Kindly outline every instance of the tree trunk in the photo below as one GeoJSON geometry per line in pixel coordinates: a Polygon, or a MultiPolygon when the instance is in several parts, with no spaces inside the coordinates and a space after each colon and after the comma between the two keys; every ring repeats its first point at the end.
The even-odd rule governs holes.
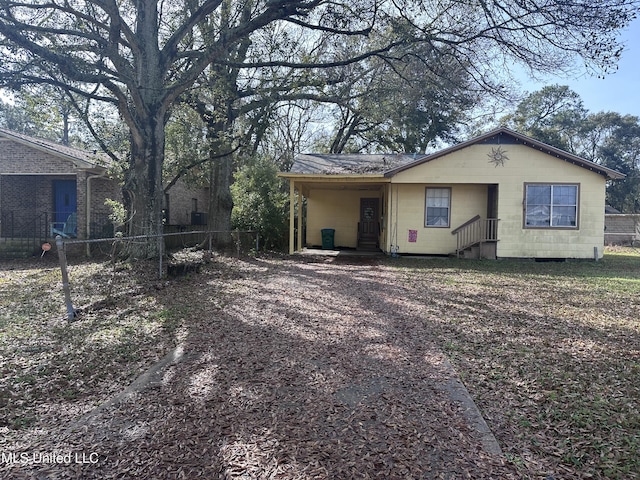
{"type": "MultiPolygon", "coordinates": [[[[219,249],[227,249],[232,247],[232,238],[230,233],[231,227],[231,217],[233,206],[233,202],[230,187],[233,175],[233,155],[229,154],[222,157],[213,159],[211,163],[209,207],[208,220],[208,226],[211,231],[221,233],[214,233],[212,237],[213,244],[219,249]]],[[[212,150],[210,155],[214,155],[218,152],[212,150]]]]}
{"type": "Polygon", "coordinates": [[[133,241],[131,245],[130,254],[138,258],[152,258],[161,255],[163,251],[163,238],[158,236],[163,233],[162,213],[164,197],[162,185],[162,167],[164,156],[164,123],[161,119],[139,133],[144,138],[132,139],[129,167],[126,172],[123,189],[123,196],[128,214],[128,233],[132,236],[147,236],[147,238],[133,241]]]}
{"type": "Polygon", "coordinates": [[[137,3],[136,34],[140,40],[141,50],[136,60],[136,86],[130,88],[131,98],[126,100],[137,106],[133,110],[128,103],[119,105],[121,112],[126,112],[125,117],[131,133],[131,147],[128,170],[125,174],[123,192],[129,219],[128,231],[131,236],[146,236],[145,239],[134,240],[131,244],[130,254],[135,257],[152,258],[163,254],[163,226],[162,217],[164,194],[162,183],[162,170],[164,161],[165,139],[165,127],[169,105],[163,80],[165,73],[158,43],[158,13],[156,0],[139,0],[137,3]]]}

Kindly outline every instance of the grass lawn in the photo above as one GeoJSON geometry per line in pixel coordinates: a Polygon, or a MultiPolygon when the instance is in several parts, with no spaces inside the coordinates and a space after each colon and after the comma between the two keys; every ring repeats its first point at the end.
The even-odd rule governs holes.
{"type": "Polygon", "coordinates": [[[541,263],[522,261],[459,261],[447,259],[401,260],[398,265],[406,289],[427,308],[422,313],[485,416],[509,460],[518,466],[524,477],[553,471],[558,478],[602,478],[621,479],[640,478],[640,255],[636,249],[607,249],[605,258],[598,262],[541,263]]]}
{"type": "MultiPolygon", "coordinates": [[[[209,328],[204,315],[244,315],[256,324],[281,317],[292,325],[307,309],[305,287],[316,282],[316,292],[325,290],[349,298],[351,284],[368,289],[353,301],[360,309],[381,301],[384,282],[395,281],[390,305],[401,305],[406,316],[420,325],[447,355],[477,403],[519,477],[535,479],[560,478],[640,479],[640,254],[634,249],[608,249],[602,262],[552,262],[387,258],[374,265],[358,265],[351,275],[347,266],[319,259],[320,270],[296,269],[297,259],[265,259],[259,263],[220,260],[200,273],[183,280],[160,281],[155,278],[156,264],[139,263],[135,265],[94,262],[77,263],[70,270],[74,305],[86,307],[77,321],[66,322],[59,270],[54,260],[11,262],[0,265],[0,451],[23,444],[48,442],[44,431],[56,431],[115,395],[151,365],[187,337],[198,338],[198,328],[209,328]],[[278,281],[277,297],[266,296],[265,285],[278,281]],[[268,310],[288,312],[270,317],[262,314],[268,310]],[[286,293],[297,288],[295,296],[286,293]]],[[[321,312],[337,326],[351,307],[329,297],[321,312]]],[[[275,342],[278,337],[270,326],[266,331],[275,342]]]]}

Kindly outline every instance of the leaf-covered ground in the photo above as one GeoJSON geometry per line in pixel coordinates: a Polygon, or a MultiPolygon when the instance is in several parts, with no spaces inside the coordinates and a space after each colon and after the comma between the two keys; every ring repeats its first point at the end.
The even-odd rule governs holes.
{"type": "Polygon", "coordinates": [[[218,258],[197,275],[166,281],[153,280],[154,265],[119,266],[114,272],[108,264],[77,264],[70,273],[76,304],[85,306],[77,321],[66,323],[54,268],[4,270],[1,277],[7,291],[20,290],[24,297],[3,297],[2,451],[25,456],[25,461],[4,461],[0,471],[14,479],[46,474],[50,478],[264,478],[509,478],[514,469],[484,452],[459,407],[442,388],[450,373],[421,318],[403,303],[404,292],[394,286],[395,269],[371,264],[334,263],[331,259],[264,259],[238,260],[218,258]],[[185,359],[168,370],[161,382],[82,423],[79,418],[132,382],[135,377],[177,344],[185,351],[185,359]],[[61,454],[62,464],[38,463],[31,457],[41,451],[61,454]],[[76,453],[90,460],[86,463],[75,463],[76,453]],[[63,461],[68,451],[74,455],[71,463],[63,461]],[[21,315],[21,304],[34,304],[21,315]],[[108,298],[99,297],[102,290],[112,292],[108,298]],[[53,290],[43,292],[45,283],[53,290]]]}
{"type": "Polygon", "coordinates": [[[423,305],[421,312],[429,331],[449,356],[479,406],[507,456],[523,476],[548,475],[554,478],[588,478],[631,479],[640,478],[640,255],[633,249],[610,250],[602,262],[537,263],[533,262],[463,262],[428,260],[419,263],[403,260],[403,283],[412,301],[423,305]]]}
{"type": "Polygon", "coordinates": [[[331,258],[215,258],[198,273],[172,280],[155,280],[156,264],[78,263],[70,269],[74,303],[83,307],[77,320],[67,324],[56,264],[15,262],[0,266],[0,448],[0,478],[426,478],[638,478],[640,338],[640,258],[625,251],[597,263],[478,262],[447,259],[344,260],[331,258]],[[461,411],[443,388],[451,373],[444,358],[449,357],[479,406],[506,454],[504,460],[485,453],[461,411]],[[82,416],[112,398],[175,346],[184,350],[184,359],[166,370],[161,380],[88,418],[82,416]]]}

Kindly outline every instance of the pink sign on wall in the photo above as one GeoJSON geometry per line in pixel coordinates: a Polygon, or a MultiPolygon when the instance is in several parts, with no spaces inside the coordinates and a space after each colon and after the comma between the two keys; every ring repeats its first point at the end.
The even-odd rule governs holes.
{"type": "Polygon", "coordinates": [[[417,238],[418,232],[417,230],[409,230],[408,239],[409,242],[413,243],[417,242],[417,238]]]}

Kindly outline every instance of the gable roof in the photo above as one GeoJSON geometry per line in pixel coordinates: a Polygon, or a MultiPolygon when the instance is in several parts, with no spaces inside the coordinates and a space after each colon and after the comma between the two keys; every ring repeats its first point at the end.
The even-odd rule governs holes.
{"type": "Polygon", "coordinates": [[[110,160],[105,155],[100,152],[95,151],[87,151],[67,146],[48,140],[33,137],[6,129],[0,128],[0,140],[5,139],[39,150],[64,159],[72,161],[77,168],[89,170],[93,169],[97,169],[101,170],[105,169],[110,160]]]}
{"type": "Polygon", "coordinates": [[[541,151],[562,160],[592,171],[610,179],[623,179],[625,175],[615,170],[603,166],[570,153],[539,141],[504,127],[500,127],[480,136],[432,154],[423,157],[413,162],[385,171],[385,177],[390,177],[410,168],[423,164],[472,145],[481,144],[521,144],[541,151]]]}
{"type": "Polygon", "coordinates": [[[467,141],[431,154],[323,154],[301,154],[297,156],[289,172],[280,176],[288,177],[294,174],[311,175],[352,175],[377,174],[386,177],[391,177],[406,170],[476,144],[522,144],[541,151],[557,158],[597,173],[609,179],[620,179],[626,177],[622,173],[587,160],[504,127],[501,127],[467,141]]]}

